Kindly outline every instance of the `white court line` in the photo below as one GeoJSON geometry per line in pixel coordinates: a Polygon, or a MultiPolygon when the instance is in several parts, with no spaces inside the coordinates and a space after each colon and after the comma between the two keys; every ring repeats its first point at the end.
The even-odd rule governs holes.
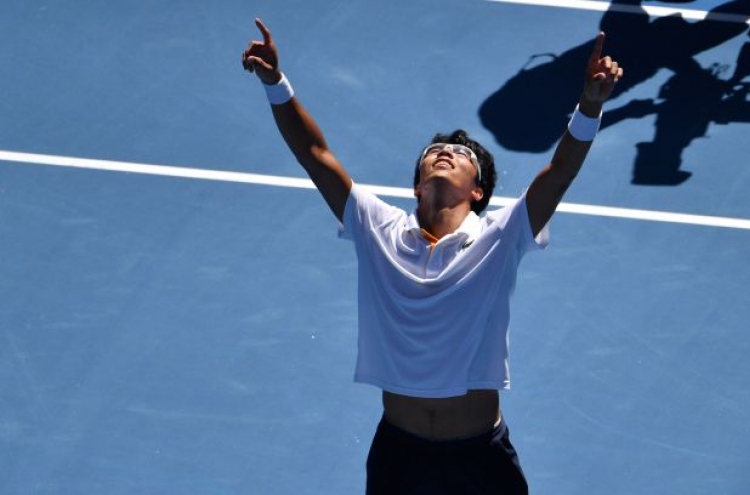
{"type": "Polygon", "coordinates": [[[609,10],[627,13],[640,13],[645,12],[654,17],[663,17],[676,14],[680,14],[683,18],[693,20],[704,20],[708,17],[713,20],[740,23],[750,23],[748,16],[736,14],[720,13],[710,14],[706,11],[690,9],[647,5],[637,6],[618,4],[613,5],[606,1],[584,0],[487,0],[496,3],[502,3],[564,8],[597,11],[603,12],[609,10]]]}
{"type": "MultiPolygon", "coordinates": [[[[0,150],[0,161],[110,171],[220,181],[298,188],[315,189],[313,183],[307,179],[248,173],[169,166],[116,161],[89,159],[52,155],[17,152],[0,150]]],[[[558,211],[568,213],[639,220],[750,230],[750,219],[697,215],[657,211],[568,203],[559,204],[558,211]]],[[[413,198],[413,189],[360,184],[378,195],[404,198],[413,198]]],[[[516,199],[494,196],[489,203],[496,206],[505,206],[516,199]]]]}

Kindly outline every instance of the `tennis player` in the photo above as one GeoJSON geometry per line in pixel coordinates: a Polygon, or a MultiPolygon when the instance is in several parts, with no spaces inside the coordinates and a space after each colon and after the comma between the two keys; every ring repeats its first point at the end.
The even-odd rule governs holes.
{"type": "MultiPolygon", "coordinates": [[[[326,142],[318,126],[300,102],[280,67],[277,48],[267,26],[255,19],[263,40],[251,42],[241,56],[244,68],[258,76],[266,91],[276,123],[287,145],[313,181],[341,225],[340,236],[353,242],[358,258],[359,335],[355,380],[382,388],[383,415],[370,448],[367,464],[367,495],[528,494],[528,487],[500,409],[499,390],[509,388],[508,351],[509,300],[515,284],[518,265],[527,252],[547,246],[547,223],[581,167],[598,130],[603,105],[623,73],[617,62],[601,54],[605,35],[598,34],[585,70],[582,95],[548,165],[539,172],[525,193],[510,206],[483,214],[495,187],[496,175],[492,154],[461,131],[436,136],[418,156],[414,174],[415,209],[409,213],[388,204],[353,182],[326,142]]],[[[543,95],[529,95],[536,101],[543,95]]]]}

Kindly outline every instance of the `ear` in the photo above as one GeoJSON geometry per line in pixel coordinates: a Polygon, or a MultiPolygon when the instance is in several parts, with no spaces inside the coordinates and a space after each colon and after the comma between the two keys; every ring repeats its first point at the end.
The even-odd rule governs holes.
{"type": "Polygon", "coordinates": [[[421,197],[421,191],[419,185],[418,185],[414,187],[414,196],[419,202],[419,200],[421,197]]]}
{"type": "Polygon", "coordinates": [[[484,196],[484,192],[482,188],[478,186],[472,190],[472,198],[474,202],[480,201],[483,197],[484,196]]]}

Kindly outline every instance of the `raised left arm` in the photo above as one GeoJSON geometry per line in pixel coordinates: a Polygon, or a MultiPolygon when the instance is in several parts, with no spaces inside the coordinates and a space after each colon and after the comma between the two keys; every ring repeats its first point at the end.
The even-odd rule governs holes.
{"type": "MultiPolygon", "coordinates": [[[[551,218],[565,193],[577,175],[593,142],[593,134],[573,136],[570,125],[565,131],[557,146],[550,162],[536,177],[529,188],[526,199],[533,235],[537,235],[551,218]]],[[[590,58],[587,65],[583,94],[580,99],[577,110],[585,118],[580,120],[600,118],[603,104],[610,96],[616,83],[623,75],[623,69],[609,56],[601,57],[605,35],[603,32],[598,35],[590,58]]]]}

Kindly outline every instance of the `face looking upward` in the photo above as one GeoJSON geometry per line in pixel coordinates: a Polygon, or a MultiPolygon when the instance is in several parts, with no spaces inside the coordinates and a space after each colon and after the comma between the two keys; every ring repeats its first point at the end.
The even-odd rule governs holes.
{"type": "Polygon", "coordinates": [[[476,154],[469,147],[459,144],[435,143],[425,148],[422,152],[421,161],[424,161],[426,157],[435,157],[435,162],[438,162],[440,155],[447,152],[449,156],[455,156],[464,161],[470,161],[476,171],[476,177],[475,181],[478,185],[481,181],[481,171],[476,154]]]}
{"type": "Polygon", "coordinates": [[[465,191],[471,202],[482,198],[483,192],[479,186],[481,179],[481,170],[476,154],[469,147],[459,144],[435,143],[426,147],[421,154],[420,163],[420,182],[415,191],[415,195],[419,198],[423,191],[425,185],[437,179],[443,184],[447,183],[452,184],[454,191],[465,191]]]}

